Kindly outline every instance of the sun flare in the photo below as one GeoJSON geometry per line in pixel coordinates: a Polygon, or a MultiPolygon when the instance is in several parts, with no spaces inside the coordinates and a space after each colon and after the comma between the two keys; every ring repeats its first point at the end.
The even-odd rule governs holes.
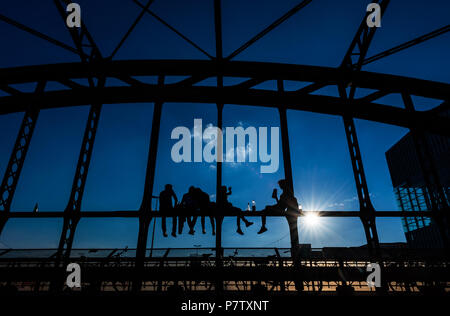
{"type": "Polygon", "coordinates": [[[320,218],[317,212],[309,212],[311,213],[307,213],[305,217],[305,224],[310,227],[317,227],[320,223],[320,218]]]}

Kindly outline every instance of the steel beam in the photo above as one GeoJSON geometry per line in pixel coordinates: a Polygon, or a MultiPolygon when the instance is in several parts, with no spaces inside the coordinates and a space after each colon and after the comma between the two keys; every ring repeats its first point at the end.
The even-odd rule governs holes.
{"type": "MultiPolygon", "coordinates": [[[[59,244],[59,250],[56,259],[57,263],[64,262],[69,258],[75,233],[76,228],[80,218],[81,205],[89,168],[97,130],[102,106],[101,104],[95,104],[90,107],[88,118],[82,142],[82,144],[73,182],[69,201],[64,212],[65,216],[59,244]]],[[[105,83],[100,80],[102,85],[105,83]]]]}
{"type": "MultiPolygon", "coordinates": [[[[341,67],[348,69],[359,71],[361,69],[370,44],[377,29],[376,27],[369,27],[367,24],[367,19],[370,13],[368,12],[364,17],[350,46],[342,62],[341,67]]],[[[374,2],[379,4],[381,9],[381,16],[383,16],[388,5],[391,0],[378,0],[374,2]]]]}
{"type": "Polygon", "coordinates": [[[57,256],[57,263],[61,260],[65,261],[69,258],[75,233],[76,228],[80,218],[81,205],[88,172],[98,125],[100,115],[102,107],[101,105],[93,105],[90,109],[82,143],[81,149],[76,169],[69,201],[64,213],[65,214],[63,228],[59,244],[59,250],[57,256]]]}
{"type": "MultiPolygon", "coordinates": [[[[140,291],[142,281],[140,278],[141,272],[144,266],[144,262],[147,243],[149,226],[152,218],[152,208],[151,204],[153,195],[153,190],[156,166],[157,155],[160,127],[163,102],[157,101],[154,105],[153,117],[152,122],[152,127],[149,145],[148,161],[147,164],[144,190],[143,197],[139,212],[139,227],[136,257],[136,278],[133,282],[132,290],[135,292],[140,291]]],[[[164,84],[164,77],[159,77],[158,81],[158,85],[163,86],[164,84]]]]}
{"type": "MultiPolygon", "coordinates": [[[[79,55],[83,63],[89,63],[93,61],[97,61],[102,59],[101,53],[91,35],[87,29],[83,22],[81,22],[81,28],[67,28],[77,49],[79,55]]],[[[62,19],[64,24],[66,25],[67,13],[65,9],[62,4],[63,3],[67,5],[72,2],[69,0],[53,0],[56,7],[62,19]]]]}
{"type": "MultiPolygon", "coordinates": [[[[138,218],[140,215],[140,211],[134,210],[123,210],[119,211],[80,211],[80,218],[138,218]]],[[[64,218],[64,211],[41,211],[37,212],[11,211],[9,217],[12,218],[64,218]]],[[[426,211],[376,211],[374,216],[383,218],[390,217],[394,218],[401,217],[433,217],[436,215],[432,212],[426,211]]],[[[321,217],[360,217],[360,211],[322,211],[318,213],[311,211],[302,211],[301,213],[297,213],[296,216],[306,216],[311,213],[316,214],[321,217]]],[[[254,212],[248,212],[244,215],[247,217],[259,217],[263,215],[259,210],[254,212]]],[[[168,217],[175,215],[189,215],[194,216],[199,214],[195,213],[190,214],[183,210],[183,211],[179,213],[175,212],[168,217]]],[[[155,210],[154,210],[152,212],[152,217],[162,217],[165,216],[155,210]]],[[[230,217],[237,216],[234,214],[229,214],[225,213],[221,214],[225,217],[230,217]]],[[[279,217],[279,215],[273,215],[267,214],[268,217],[279,217]]]]}
{"type": "Polygon", "coordinates": [[[57,46],[73,53],[78,54],[78,50],[74,48],[49,36],[22,24],[1,14],[0,15],[0,20],[5,22],[15,27],[32,35],[42,39],[57,46]]]}
{"type": "MultiPolygon", "coordinates": [[[[384,91],[391,93],[406,93],[411,95],[443,100],[449,99],[448,92],[450,88],[450,84],[386,74],[375,73],[363,71],[353,72],[340,68],[275,63],[232,61],[225,62],[222,71],[224,77],[252,79],[256,79],[264,81],[280,79],[301,82],[316,83],[318,88],[328,86],[335,86],[339,84],[350,84],[355,87],[384,91]]],[[[116,78],[140,76],[194,76],[202,78],[198,82],[205,79],[217,77],[216,61],[196,60],[122,60],[118,61],[98,62],[94,64],[66,63],[8,68],[0,69],[0,85],[6,85],[44,81],[59,81],[63,79],[85,79],[89,77],[107,77],[116,78]]],[[[291,94],[297,94],[294,90],[291,94]]]]}
{"type": "MultiPolygon", "coordinates": [[[[23,120],[17,136],[16,141],[2,180],[0,187],[0,236],[8,219],[14,195],[26,157],[31,141],[39,114],[40,110],[29,105],[27,110],[24,114],[23,120]]],[[[38,82],[33,95],[41,94],[44,91],[46,83],[44,82],[38,82]]]]}
{"type": "MultiPolygon", "coordinates": [[[[215,34],[216,59],[217,77],[217,89],[219,94],[222,94],[223,88],[223,53],[222,30],[222,5],[221,0],[214,0],[214,12],[215,34]]],[[[220,277],[215,280],[215,286],[216,292],[219,296],[223,291],[223,280],[220,278],[221,274],[220,272],[223,267],[222,256],[223,258],[222,237],[222,232],[223,214],[217,214],[215,218],[216,231],[215,246],[216,253],[215,262],[216,266],[219,271],[218,276],[220,277]]],[[[222,150],[217,150],[216,175],[216,202],[218,206],[223,205],[223,201],[219,200],[222,184],[222,162],[219,158],[223,156],[222,150]]],[[[217,112],[217,126],[221,131],[223,127],[223,112],[224,102],[216,102],[217,112]]],[[[222,141],[220,137],[218,139],[217,148],[222,148],[222,141]]]]}
{"type": "MultiPolygon", "coordinates": [[[[353,119],[349,117],[344,117],[343,119],[345,127],[345,131],[350,155],[355,182],[360,208],[361,216],[361,220],[363,224],[369,249],[374,250],[379,248],[379,243],[375,220],[375,210],[371,202],[370,196],[365,175],[358,141],[355,127],[353,119]]],[[[344,99],[347,97],[345,89],[341,86],[340,92],[344,99]]]]}
{"type": "Polygon", "coordinates": [[[146,12],[153,17],[159,22],[165,26],[180,37],[181,38],[199,51],[205,55],[210,59],[215,59],[211,55],[194,42],[184,35],[178,30],[172,26],[167,22],[160,17],[155,13],[148,8],[147,8],[137,0],[133,0],[134,3],[140,7],[146,12]]]}
{"type": "MultiPolygon", "coordinates": [[[[81,217],[80,216],[82,200],[83,196],[92,154],[97,130],[102,107],[102,103],[92,102],[88,102],[91,104],[85,129],[77,164],[70,195],[68,203],[64,212],[64,217],[63,226],[59,242],[58,250],[55,257],[55,266],[58,271],[67,264],[70,256],[77,226],[81,217]]],[[[62,4],[63,3],[68,4],[72,2],[68,0],[54,0],[54,3],[66,27],[69,32],[76,47],[82,64],[89,66],[94,63],[103,59],[99,50],[92,37],[83,22],[80,28],[69,28],[66,24],[67,13],[62,4]]],[[[90,86],[86,89],[104,88],[106,77],[99,75],[95,83],[93,75],[86,76],[90,86]]],[[[63,285],[63,274],[59,272],[57,278],[52,282],[51,287],[52,291],[58,291],[63,285]]],[[[72,91],[79,91],[78,87],[72,91]]]]}
{"type": "MultiPolygon", "coordinates": [[[[285,179],[288,184],[288,188],[294,195],[294,190],[292,170],[291,161],[287,116],[286,109],[282,104],[278,107],[280,119],[280,124],[282,144],[282,148],[284,168],[285,179]]],[[[298,221],[298,217],[292,214],[286,216],[290,233],[291,251],[291,256],[294,263],[295,268],[299,270],[301,269],[299,253],[299,246],[298,221]]],[[[295,280],[295,285],[298,291],[303,291],[303,282],[300,278],[295,280]]],[[[277,80],[277,87],[279,92],[284,92],[284,85],[282,80],[277,80]]]]}
{"type": "Polygon", "coordinates": [[[146,11],[154,1],[155,0],[150,0],[146,3],[148,4],[142,9],[140,13],[136,19],[122,38],[110,56],[109,59],[112,59],[118,51],[122,46],[131,33],[142,18],[146,12],[146,11]]]}
{"type": "Polygon", "coordinates": [[[312,2],[312,0],[304,0],[295,6],[282,16],[276,20],[267,27],[234,51],[227,57],[226,56],[226,60],[231,60],[242,52],[249,47],[262,38],[273,30],[291,17],[312,2]]]}
{"type": "Polygon", "coordinates": [[[446,33],[450,31],[450,25],[447,25],[434,31],[428,33],[409,41],[396,46],[392,48],[372,56],[368,58],[364,59],[362,65],[366,65],[373,62],[409,48],[429,40],[446,33]]]}
{"type": "MultiPolygon", "coordinates": [[[[280,127],[281,131],[282,147],[285,178],[292,193],[294,193],[294,189],[293,180],[291,160],[289,140],[288,127],[286,108],[282,104],[278,108],[280,119],[280,127]]],[[[297,254],[297,250],[299,243],[298,231],[297,224],[297,218],[293,219],[291,217],[287,217],[290,231],[291,243],[291,249],[293,258],[295,258],[297,254]]],[[[284,92],[284,88],[283,81],[279,80],[277,83],[278,91],[284,92]]]]}
{"type": "MultiPolygon", "coordinates": [[[[372,205],[366,179],[354,122],[353,117],[347,115],[343,117],[344,126],[351,159],[356,188],[360,207],[361,217],[360,217],[363,224],[369,250],[379,254],[379,240],[376,225],[375,209],[372,205]]],[[[342,62],[341,67],[351,72],[355,71],[360,72],[364,60],[377,28],[369,27],[366,21],[369,14],[367,12],[342,62]]],[[[346,85],[340,84],[338,88],[341,97],[345,100],[353,100],[357,88],[353,85],[351,86],[349,95],[347,95],[346,85]]],[[[383,15],[389,3],[389,0],[378,0],[381,8],[381,16],[383,15]]]]}
{"type": "MultiPolygon", "coordinates": [[[[278,108],[280,119],[281,134],[284,168],[285,177],[292,192],[294,192],[293,178],[292,173],[291,158],[290,151],[289,138],[287,116],[287,112],[286,108],[281,104],[278,108]]],[[[278,80],[277,85],[278,91],[282,93],[284,92],[284,85],[282,80],[278,80]]]]}
{"type": "Polygon", "coordinates": [[[283,93],[276,91],[253,89],[247,90],[224,87],[220,94],[217,87],[190,87],[186,88],[172,87],[159,87],[155,84],[141,87],[110,87],[91,89],[87,88],[71,90],[53,91],[43,93],[38,96],[29,95],[9,96],[0,98],[0,113],[5,114],[27,109],[24,104],[31,103],[40,109],[58,108],[64,106],[72,106],[85,105],[93,103],[106,104],[145,102],[154,102],[158,100],[165,102],[216,103],[271,107],[276,107],[281,103],[288,109],[307,111],[318,113],[351,117],[409,128],[414,127],[420,127],[435,134],[450,135],[450,129],[449,118],[429,111],[411,113],[401,108],[356,100],[351,100],[335,97],[316,95],[307,95],[299,96],[289,92],[283,93]]]}

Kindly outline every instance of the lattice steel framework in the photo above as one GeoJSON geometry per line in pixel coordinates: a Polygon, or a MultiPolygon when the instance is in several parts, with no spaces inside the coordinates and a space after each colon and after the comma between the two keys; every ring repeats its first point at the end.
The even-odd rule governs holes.
{"type": "MultiPolygon", "coordinates": [[[[369,249],[375,259],[379,254],[379,242],[375,220],[381,216],[403,217],[405,212],[375,210],[371,202],[353,118],[362,119],[410,128],[413,133],[427,188],[434,198],[431,212],[408,212],[407,217],[427,216],[435,218],[448,249],[449,207],[444,197],[437,174],[423,138],[423,131],[450,136],[450,118],[439,115],[435,110],[418,112],[414,108],[411,95],[442,100],[441,108],[449,108],[450,84],[361,71],[363,66],[450,31],[449,25],[370,57],[366,55],[377,28],[367,27],[365,15],[340,66],[338,68],[251,62],[236,62],[232,59],[298,12],[310,4],[313,0],[304,0],[226,57],[223,57],[221,0],[214,0],[215,40],[216,56],[211,55],[151,10],[152,0],[144,5],[137,0],[132,0],[142,10],[109,57],[104,58],[84,23],[80,28],[69,29],[75,48],[0,14],[0,20],[78,55],[81,63],[72,63],[0,69],[0,89],[9,95],[0,97],[0,114],[25,112],[23,122],[0,188],[0,234],[8,218],[41,217],[63,217],[64,223],[56,259],[56,267],[61,268],[70,256],[76,227],[81,217],[139,217],[139,233],[136,254],[136,278],[132,281],[135,292],[141,289],[145,258],[149,225],[152,219],[161,215],[152,211],[151,205],[162,110],[164,102],[182,102],[215,103],[218,111],[217,126],[222,129],[222,115],[224,104],[231,104],[273,107],[279,109],[285,178],[293,192],[293,177],[291,164],[286,110],[300,110],[341,116],[343,119],[360,207],[360,212],[322,212],[322,216],[359,217],[363,224],[369,249]],[[82,212],[81,204],[102,106],[106,103],[127,103],[132,102],[154,102],[154,110],[143,198],[139,211],[82,212]],[[40,109],[72,106],[91,105],[68,204],[64,212],[11,212],[11,204],[40,109]],[[145,14],[152,16],[206,56],[210,60],[139,60],[117,61],[112,59],[145,14]],[[374,102],[381,98],[396,93],[401,93],[405,105],[404,109],[374,102]],[[297,91],[284,91],[285,80],[310,83],[297,91]],[[339,97],[312,94],[320,89],[332,86],[338,87],[339,97]],[[36,83],[35,93],[24,92],[10,86],[18,83],[36,83]],[[67,89],[46,92],[45,86],[49,81],[63,84],[67,89]],[[158,84],[150,84],[140,81],[137,76],[158,76],[158,84]],[[277,82],[277,90],[268,90],[255,86],[268,81],[277,82]],[[376,91],[356,99],[355,93],[360,87],[376,91]],[[240,83],[226,86],[224,77],[242,79],[240,83]],[[215,87],[201,85],[202,81],[214,77],[217,83],[215,87]],[[171,76],[187,77],[174,83],[165,83],[165,79],[171,76]],[[106,85],[107,79],[118,79],[116,86],[106,85]],[[78,79],[87,80],[88,85],[77,83],[78,79]]],[[[291,231],[291,253],[295,269],[301,269],[298,244],[297,218],[308,213],[289,213],[286,217],[291,231]]],[[[215,265],[219,272],[223,267],[223,258],[221,223],[225,214],[216,217],[217,227],[215,265]]],[[[67,14],[64,7],[68,0],[53,0],[64,22],[67,14]]],[[[222,186],[222,164],[217,162],[216,190],[222,186]]],[[[215,288],[220,291],[223,287],[223,280],[215,280],[215,288]]],[[[383,14],[390,0],[380,0],[383,14]]],[[[297,290],[301,290],[301,280],[296,280],[297,290]]],[[[248,216],[261,216],[255,213],[248,216]]]]}

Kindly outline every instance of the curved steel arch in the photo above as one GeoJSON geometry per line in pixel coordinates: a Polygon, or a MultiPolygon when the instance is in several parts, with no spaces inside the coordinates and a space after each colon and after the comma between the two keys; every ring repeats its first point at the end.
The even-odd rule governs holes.
{"type": "Polygon", "coordinates": [[[410,128],[419,128],[443,135],[450,135],[450,119],[442,117],[431,111],[418,112],[373,102],[384,96],[395,93],[419,96],[446,101],[450,95],[450,84],[397,76],[367,72],[350,72],[337,68],[271,63],[247,62],[224,62],[218,66],[216,62],[193,60],[135,60],[131,61],[109,61],[90,64],[78,63],[70,63],[0,69],[0,88],[11,95],[0,98],[0,114],[24,111],[31,105],[41,109],[92,104],[147,102],[180,102],[213,103],[276,107],[327,114],[352,117],[410,128]],[[321,88],[329,86],[340,86],[348,82],[354,87],[374,90],[375,92],[365,97],[354,99],[312,94],[321,88]],[[11,85],[40,82],[60,82],[68,88],[55,91],[45,91],[38,94],[22,92],[18,90],[13,91],[11,85]],[[259,84],[271,81],[293,81],[313,84],[295,91],[286,91],[253,88],[259,84]],[[110,86],[93,88],[82,85],[73,80],[93,78],[120,79],[123,85],[110,86]],[[243,82],[223,87],[201,85],[201,81],[220,75],[230,78],[245,79],[243,82]],[[189,77],[170,84],[148,84],[139,80],[139,76],[156,76],[160,77],[181,76],[189,77]]]}
{"type": "Polygon", "coordinates": [[[6,85],[43,81],[57,81],[93,77],[114,77],[133,84],[143,83],[136,79],[130,82],[129,76],[193,76],[198,81],[218,76],[242,78],[251,78],[258,81],[254,85],[271,80],[287,80],[303,82],[320,83],[324,85],[329,85],[349,82],[358,88],[382,90],[388,93],[404,92],[413,95],[431,98],[442,99],[450,98],[450,84],[401,76],[361,71],[348,71],[342,68],[263,62],[239,61],[225,61],[220,63],[204,60],[124,60],[116,61],[100,60],[89,64],[83,63],[66,63],[8,68],[0,69],[0,89],[4,89],[6,85]]]}

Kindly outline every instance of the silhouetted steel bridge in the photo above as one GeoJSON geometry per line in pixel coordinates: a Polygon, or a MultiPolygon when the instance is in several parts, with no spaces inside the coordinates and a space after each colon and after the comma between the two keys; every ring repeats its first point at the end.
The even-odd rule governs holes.
{"type": "MultiPolygon", "coordinates": [[[[0,115],[24,111],[24,118],[0,188],[0,234],[9,218],[29,218],[58,217],[64,220],[58,249],[47,257],[22,258],[18,250],[7,250],[0,256],[3,282],[35,280],[36,268],[42,271],[42,279],[32,288],[43,289],[39,282],[53,282],[51,288],[57,291],[62,289],[66,264],[74,260],[85,260],[89,282],[107,282],[112,277],[126,281],[126,287],[138,292],[146,287],[145,281],[157,281],[156,289],[164,288],[162,281],[187,281],[187,274],[197,280],[202,274],[209,283],[203,289],[225,290],[230,289],[228,276],[236,282],[232,287],[236,291],[240,281],[259,281],[268,274],[274,289],[291,288],[287,282],[296,282],[295,290],[300,291],[314,282],[342,282],[342,277],[336,279],[337,269],[349,262],[356,267],[363,262],[379,262],[387,276],[398,275],[400,279],[387,279],[384,289],[399,281],[405,290],[415,281],[437,283],[448,287],[449,206],[424,137],[425,132],[450,136],[450,118],[441,114],[449,110],[450,84],[362,71],[363,66],[450,31],[449,25],[370,57],[366,56],[376,30],[367,26],[365,16],[338,68],[285,64],[233,61],[232,59],[311,2],[307,0],[301,2],[228,56],[223,56],[222,43],[221,0],[214,0],[216,55],[212,56],[149,9],[152,0],[145,6],[136,0],[132,0],[143,9],[141,13],[109,57],[104,57],[84,24],[79,28],[68,29],[73,40],[73,47],[0,14],[0,20],[78,55],[81,62],[0,69],[0,89],[8,95],[0,97],[0,115]],[[221,224],[224,216],[236,216],[231,214],[216,214],[216,246],[207,258],[195,259],[184,257],[169,260],[165,257],[148,256],[147,241],[151,219],[162,216],[151,207],[162,108],[165,102],[214,103],[217,107],[217,127],[222,128],[222,115],[224,104],[260,106],[277,108],[279,112],[285,177],[291,190],[293,185],[286,110],[299,110],[339,116],[343,119],[360,207],[359,212],[321,212],[321,216],[348,217],[360,217],[367,240],[366,254],[355,256],[350,255],[340,261],[323,254],[319,257],[304,252],[299,245],[296,219],[308,212],[290,212],[286,214],[290,229],[291,244],[290,257],[275,257],[269,260],[266,255],[258,259],[238,258],[235,265],[229,265],[230,258],[223,254],[221,224]],[[102,212],[87,212],[80,209],[103,103],[154,102],[154,109],[143,198],[140,209],[102,212]],[[89,113],[68,204],[63,212],[16,212],[10,208],[40,111],[44,109],[90,104],[89,113]],[[432,211],[422,212],[374,211],[366,180],[354,122],[355,118],[384,123],[409,128],[413,136],[432,205],[432,211]],[[78,222],[83,217],[134,217],[139,219],[139,231],[137,247],[132,252],[134,257],[113,261],[114,252],[109,253],[99,250],[104,256],[94,258],[75,255],[72,245],[78,222]],[[115,55],[144,14],[150,14],[191,45],[207,56],[209,60],[112,60],[115,55]],[[380,246],[375,222],[377,217],[406,217],[423,216],[432,217],[438,226],[446,246],[437,256],[427,257],[424,252],[386,259],[380,246]],[[416,112],[412,96],[441,100],[441,104],[432,110],[416,112]],[[380,103],[380,99],[393,94],[401,94],[404,104],[404,109],[380,103]],[[338,87],[339,96],[327,96],[316,93],[324,87],[338,87]],[[285,90],[285,81],[296,81],[302,87],[294,91],[285,90]],[[35,91],[21,91],[16,84],[35,84],[35,91]],[[276,90],[261,88],[260,83],[276,82],[276,90]],[[355,95],[359,88],[373,91],[358,99],[355,95]],[[153,76],[158,79],[153,83],[145,81],[143,76],[153,76]],[[211,78],[217,81],[215,86],[201,84],[211,78]],[[406,262],[416,262],[418,267],[406,265],[406,262]],[[59,89],[45,89],[58,83],[59,89]],[[328,269],[328,262],[334,262],[332,268],[328,269]],[[437,267],[432,274],[428,267],[437,267]],[[231,77],[233,84],[225,85],[231,77]]],[[[62,18],[66,20],[65,4],[71,1],[53,0],[62,18]]],[[[222,186],[222,162],[217,162],[216,189],[222,186]]],[[[352,281],[360,281],[362,275],[348,269],[352,281]]],[[[380,0],[383,14],[390,0],[380,0]]],[[[250,212],[248,216],[261,216],[258,212],[250,212]]]]}

